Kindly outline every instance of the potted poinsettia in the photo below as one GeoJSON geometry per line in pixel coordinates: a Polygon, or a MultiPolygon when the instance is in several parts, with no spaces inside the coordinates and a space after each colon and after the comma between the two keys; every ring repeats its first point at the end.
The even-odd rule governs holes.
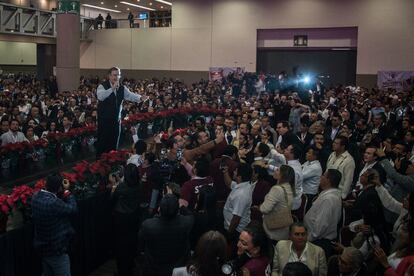
{"type": "Polygon", "coordinates": [[[10,196],[13,208],[12,208],[10,216],[7,223],[7,231],[19,228],[24,224],[25,220],[29,217],[30,209],[30,202],[34,192],[33,188],[27,185],[21,185],[21,186],[14,187],[10,196]]]}
{"type": "Polygon", "coordinates": [[[9,195],[1,194],[0,195],[0,233],[2,233],[6,232],[7,225],[7,221],[13,207],[12,208],[13,204],[12,201],[9,195]]]}

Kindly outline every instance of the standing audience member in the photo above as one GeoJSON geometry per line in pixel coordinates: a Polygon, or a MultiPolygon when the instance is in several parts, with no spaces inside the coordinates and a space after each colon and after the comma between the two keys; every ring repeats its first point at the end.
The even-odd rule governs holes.
{"type": "Polygon", "coordinates": [[[229,241],[234,247],[236,241],[240,234],[250,222],[250,216],[251,210],[250,210],[252,199],[252,187],[251,185],[252,169],[248,164],[241,164],[234,173],[233,180],[230,177],[227,166],[223,171],[226,185],[232,189],[227,199],[223,209],[224,223],[224,228],[227,232],[229,241]]]}
{"type": "Polygon", "coordinates": [[[139,244],[144,250],[144,254],[143,275],[164,276],[170,276],[174,268],[184,266],[187,262],[190,256],[190,244],[189,240],[190,234],[193,224],[193,220],[191,216],[183,216],[178,214],[179,207],[178,200],[174,195],[168,194],[161,200],[160,207],[160,216],[148,219],[143,222],[139,232],[139,244]]]}
{"type": "Polygon", "coordinates": [[[342,203],[340,195],[338,191],[338,186],[341,180],[341,173],[337,170],[333,169],[329,169],[321,176],[320,183],[320,187],[322,191],[314,201],[311,208],[309,209],[304,218],[304,223],[309,231],[308,240],[323,248],[328,258],[333,254],[331,242],[337,238],[337,229],[342,213],[342,203]]]}
{"type": "Polygon", "coordinates": [[[267,256],[268,248],[268,241],[267,237],[265,233],[261,227],[257,225],[250,225],[241,232],[237,245],[237,255],[239,260],[248,259],[241,266],[242,275],[259,276],[266,275],[270,275],[270,262],[267,256]]]}
{"type": "Polygon", "coordinates": [[[339,137],[335,138],[332,144],[332,148],[333,152],[331,154],[328,159],[326,169],[334,169],[338,170],[341,174],[341,181],[337,187],[340,191],[342,199],[346,199],[350,191],[353,180],[354,173],[355,169],[355,162],[353,158],[347,150],[346,150],[348,142],[348,138],[341,136],[337,136],[339,137]]]}
{"type": "Polygon", "coordinates": [[[290,262],[292,263],[287,263],[283,270],[282,275],[283,276],[312,276],[312,272],[306,265],[301,262],[290,262]]]}
{"type": "Polygon", "coordinates": [[[316,147],[312,147],[307,150],[306,156],[306,162],[302,164],[303,182],[303,191],[308,199],[308,205],[310,209],[313,199],[318,193],[319,186],[322,173],[322,168],[320,163],[318,159],[319,157],[319,151],[316,147]]]}
{"type": "Polygon", "coordinates": [[[114,202],[113,216],[115,236],[115,251],[118,271],[118,275],[132,275],[133,271],[134,262],[133,262],[136,250],[137,240],[137,234],[139,227],[140,211],[139,207],[142,200],[142,191],[138,171],[135,165],[130,164],[125,167],[125,172],[121,171],[114,173],[109,176],[109,181],[112,185],[111,196],[114,202]]]}
{"type": "Polygon", "coordinates": [[[175,276],[199,276],[222,275],[222,268],[223,264],[227,261],[227,243],[225,238],[220,232],[216,231],[208,231],[202,235],[198,242],[192,259],[186,267],[175,268],[172,275],[175,276]]]}
{"type": "Polygon", "coordinates": [[[348,275],[357,276],[366,276],[367,274],[366,268],[363,262],[364,261],[363,254],[357,249],[353,247],[344,247],[342,251],[341,255],[332,256],[329,261],[328,266],[328,276],[348,275]]]}
{"type": "Polygon", "coordinates": [[[275,247],[274,259],[273,260],[272,276],[276,276],[280,275],[284,268],[288,263],[299,262],[303,263],[312,271],[312,275],[327,276],[327,264],[324,252],[321,248],[307,241],[307,237],[308,235],[306,227],[301,223],[294,223],[290,226],[289,233],[289,240],[280,240],[275,247]]]}
{"type": "Polygon", "coordinates": [[[71,275],[70,268],[70,261],[68,253],[71,239],[74,233],[74,230],[70,222],[69,217],[77,212],[77,206],[75,198],[69,191],[70,184],[68,180],[64,179],[58,174],[54,174],[47,177],[45,190],[41,190],[33,196],[31,204],[32,210],[32,215],[34,226],[34,246],[42,258],[42,265],[43,275],[47,276],[62,275],[68,276],[71,275]]]}
{"type": "Polygon", "coordinates": [[[274,177],[277,181],[277,185],[273,186],[265,197],[263,204],[258,208],[263,215],[263,226],[266,233],[271,240],[275,243],[280,240],[284,240],[288,238],[289,232],[289,225],[274,228],[268,222],[269,220],[273,220],[276,215],[278,220],[288,219],[280,216],[280,214],[286,214],[286,208],[290,213],[294,194],[295,196],[295,174],[293,169],[287,165],[283,165],[275,171],[274,177]]]}

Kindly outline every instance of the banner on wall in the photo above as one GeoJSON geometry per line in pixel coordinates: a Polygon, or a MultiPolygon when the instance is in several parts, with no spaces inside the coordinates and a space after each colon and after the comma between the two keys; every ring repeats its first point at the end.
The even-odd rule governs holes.
{"type": "Polygon", "coordinates": [[[226,77],[230,74],[232,73],[240,75],[244,74],[245,70],[245,68],[243,67],[210,67],[209,72],[209,77],[210,81],[213,81],[220,80],[224,77],[226,77]]]}
{"type": "Polygon", "coordinates": [[[411,90],[414,86],[414,71],[378,71],[377,80],[377,84],[380,89],[389,89],[387,88],[395,89],[398,91],[411,90]]]}

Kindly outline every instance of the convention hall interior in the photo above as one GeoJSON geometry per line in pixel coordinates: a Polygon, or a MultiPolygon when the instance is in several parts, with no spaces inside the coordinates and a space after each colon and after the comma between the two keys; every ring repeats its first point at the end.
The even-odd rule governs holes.
{"type": "Polygon", "coordinates": [[[0,276],[218,276],[222,275],[265,276],[345,276],[414,275],[414,0],[90,0],[1,0],[0,5],[0,276]]]}

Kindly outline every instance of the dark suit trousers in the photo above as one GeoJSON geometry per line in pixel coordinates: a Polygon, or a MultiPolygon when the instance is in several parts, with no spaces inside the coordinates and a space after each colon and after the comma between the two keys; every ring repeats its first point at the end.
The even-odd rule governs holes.
{"type": "Polygon", "coordinates": [[[108,152],[112,150],[117,150],[118,148],[119,141],[121,129],[120,121],[115,119],[101,118],[100,120],[98,116],[98,136],[97,134],[98,140],[97,155],[99,156],[103,153],[108,152]]]}

